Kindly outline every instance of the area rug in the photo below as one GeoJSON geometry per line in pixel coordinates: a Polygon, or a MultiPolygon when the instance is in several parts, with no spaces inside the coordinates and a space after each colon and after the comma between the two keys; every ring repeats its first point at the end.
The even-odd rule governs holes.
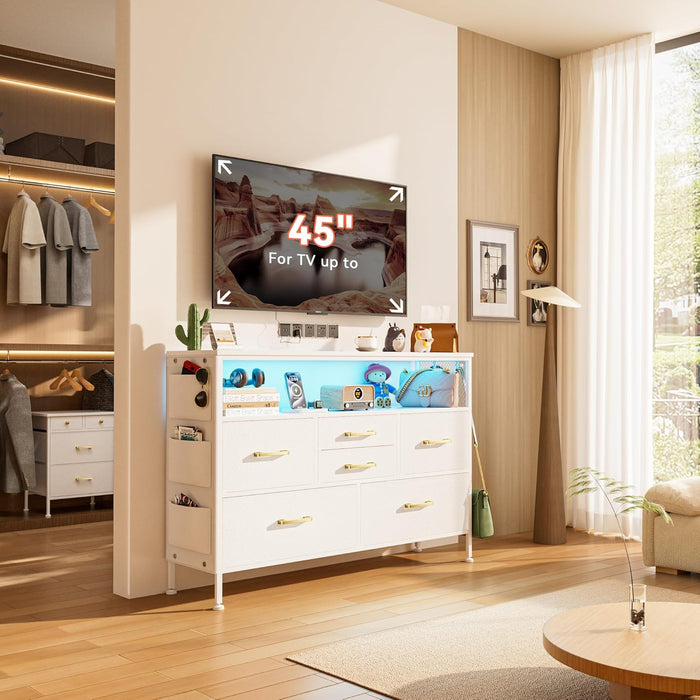
{"type": "MultiPolygon", "coordinates": [[[[620,579],[591,582],[554,592],[481,608],[468,612],[337,642],[293,654],[288,659],[399,700],[488,700],[492,699],[535,700],[606,700],[607,682],[586,675],[562,665],[547,654],[542,645],[542,627],[550,617],[564,610],[585,605],[613,602],[626,595],[626,583],[620,579]]],[[[700,603],[700,596],[649,585],[647,600],[700,603]]]]}

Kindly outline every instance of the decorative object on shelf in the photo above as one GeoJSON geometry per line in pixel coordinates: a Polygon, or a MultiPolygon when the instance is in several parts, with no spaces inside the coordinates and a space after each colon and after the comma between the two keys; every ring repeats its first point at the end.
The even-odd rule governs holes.
{"type": "Polygon", "coordinates": [[[519,321],[518,282],[518,226],[506,225],[469,220],[467,230],[467,253],[468,257],[467,274],[468,320],[505,321],[519,321]]]}
{"type": "Polygon", "coordinates": [[[375,390],[374,384],[358,385],[322,385],[320,389],[320,398],[324,407],[331,411],[355,411],[368,410],[374,408],[375,390]]]}
{"type": "Polygon", "coordinates": [[[392,385],[387,383],[387,379],[391,376],[391,370],[386,366],[376,363],[372,363],[367,368],[364,374],[364,379],[374,386],[375,407],[380,408],[390,408],[392,404],[391,394],[396,394],[396,388],[392,385]]]}
{"type": "Polygon", "coordinates": [[[184,344],[188,350],[200,350],[202,338],[202,326],[209,320],[210,312],[208,308],[204,310],[202,317],[200,318],[197,304],[193,303],[189,305],[188,316],[188,331],[186,335],[182,325],[178,325],[175,330],[175,334],[178,340],[184,344]]]}
{"type": "Polygon", "coordinates": [[[481,538],[486,538],[494,535],[494,528],[490,504],[489,494],[486,488],[482,465],[478,448],[478,442],[475,429],[475,425],[472,416],[472,440],[477,459],[482,485],[482,489],[472,489],[472,532],[473,536],[481,538]]]}
{"type": "Polygon", "coordinates": [[[431,347],[434,341],[432,334],[432,329],[427,327],[419,326],[414,331],[414,339],[413,352],[419,352],[426,353],[431,351],[431,347]]]}
{"type": "Polygon", "coordinates": [[[542,239],[538,237],[529,242],[526,257],[528,266],[534,273],[539,274],[544,273],[548,266],[549,262],[549,253],[547,245],[542,239]]]}
{"type": "MultiPolygon", "coordinates": [[[[527,324],[533,326],[546,326],[548,304],[541,300],[528,298],[527,303],[528,316],[527,317],[527,324]]],[[[527,280],[527,289],[538,289],[544,287],[551,286],[551,282],[527,280]]]]}
{"type": "Polygon", "coordinates": [[[438,367],[433,367],[410,372],[405,370],[401,373],[399,390],[397,394],[397,400],[402,407],[449,407],[453,405],[454,395],[454,372],[438,367]]]}
{"type": "Polygon", "coordinates": [[[406,334],[404,329],[398,327],[397,323],[390,323],[385,339],[383,351],[388,352],[402,352],[405,348],[406,338],[406,334]]]}
{"type": "Polygon", "coordinates": [[[233,323],[217,323],[205,322],[202,327],[203,331],[203,336],[208,335],[211,343],[212,349],[216,349],[220,346],[224,347],[238,344],[233,323]]]}
{"type": "MultiPolygon", "coordinates": [[[[432,352],[459,352],[457,327],[455,323],[441,323],[430,323],[429,326],[431,330],[433,341],[431,348],[432,352]]],[[[425,323],[414,324],[412,335],[413,339],[417,330],[428,325],[425,323]]]]}
{"type": "Polygon", "coordinates": [[[246,386],[253,386],[258,388],[264,384],[265,380],[264,371],[258,368],[253,368],[251,377],[249,378],[244,368],[236,368],[231,373],[228,380],[230,385],[239,388],[246,386]]]}
{"type": "Polygon", "coordinates": [[[645,617],[646,585],[634,583],[632,567],[626,540],[621,527],[620,515],[637,510],[641,510],[653,513],[660,516],[668,523],[672,524],[672,519],[662,505],[648,500],[643,496],[635,495],[630,493],[632,486],[624,484],[591,467],[582,467],[569,470],[571,483],[567,489],[567,495],[571,498],[587,493],[600,491],[605,498],[615,518],[625,550],[630,578],[629,590],[630,594],[630,630],[645,630],[645,617]]]}
{"type": "Polygon", "coordinates": [[[377,350],[378,346],[377,338],[372,335],[360,335],[355,338],[355,345],[357,350],[364,351],[373,351],[377,350]]]}
{"type": "Polygon", "coordinates": [[[549,303],[547,314],[542,389],[538,460],[536,490],[533,541],[540,544],[562,544],[566,542],[566,528],[564,502],[564,492],[557,397],[555,340],[556,306],[580,307],[579,303],[567,295],[557,287],[552,285],[535,289],[530,289],[520,292],[526,297],[549,303]]]}

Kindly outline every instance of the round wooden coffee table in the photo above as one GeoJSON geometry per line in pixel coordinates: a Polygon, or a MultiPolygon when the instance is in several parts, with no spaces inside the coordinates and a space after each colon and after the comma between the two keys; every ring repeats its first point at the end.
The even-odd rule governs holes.
{"type": "Polygon", "coordinates": [[[562,663],[582,672],[609,681],[611,699],[656,700],[678,698],[700,693],[700,604],[665,602],[646,602],[646,631],[633,631],[628,628],[629,608],[628,603],[613,603],[573,609],[560,613],[546,622],[543,629],[543,644],[549,654],[562,663]]]}

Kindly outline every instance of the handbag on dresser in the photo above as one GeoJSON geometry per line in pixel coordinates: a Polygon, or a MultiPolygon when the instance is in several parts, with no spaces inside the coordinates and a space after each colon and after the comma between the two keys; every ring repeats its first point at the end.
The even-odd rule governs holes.
{"type": "Polygon", "coordinates": [[[483,471],[478,448],[478,443],[474,423],[472,417],[472,433],[473,443],[476,454],[482,485],[482,489],[472,489],[472,536],[482,538],[486,538],[494,535],[494,529],[489,496],[485,483],[483,471]]]}

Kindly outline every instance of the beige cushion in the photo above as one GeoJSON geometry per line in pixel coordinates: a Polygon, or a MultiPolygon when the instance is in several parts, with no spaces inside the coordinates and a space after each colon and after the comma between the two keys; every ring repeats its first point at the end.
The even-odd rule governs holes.
{"type": "Polygon", "coordinates": [[[660,504],[669,512],[689,516],[700,515],[700,477],[683,478],[655,484],[646,492],[645,497],[650,501],[660,504]]]}

